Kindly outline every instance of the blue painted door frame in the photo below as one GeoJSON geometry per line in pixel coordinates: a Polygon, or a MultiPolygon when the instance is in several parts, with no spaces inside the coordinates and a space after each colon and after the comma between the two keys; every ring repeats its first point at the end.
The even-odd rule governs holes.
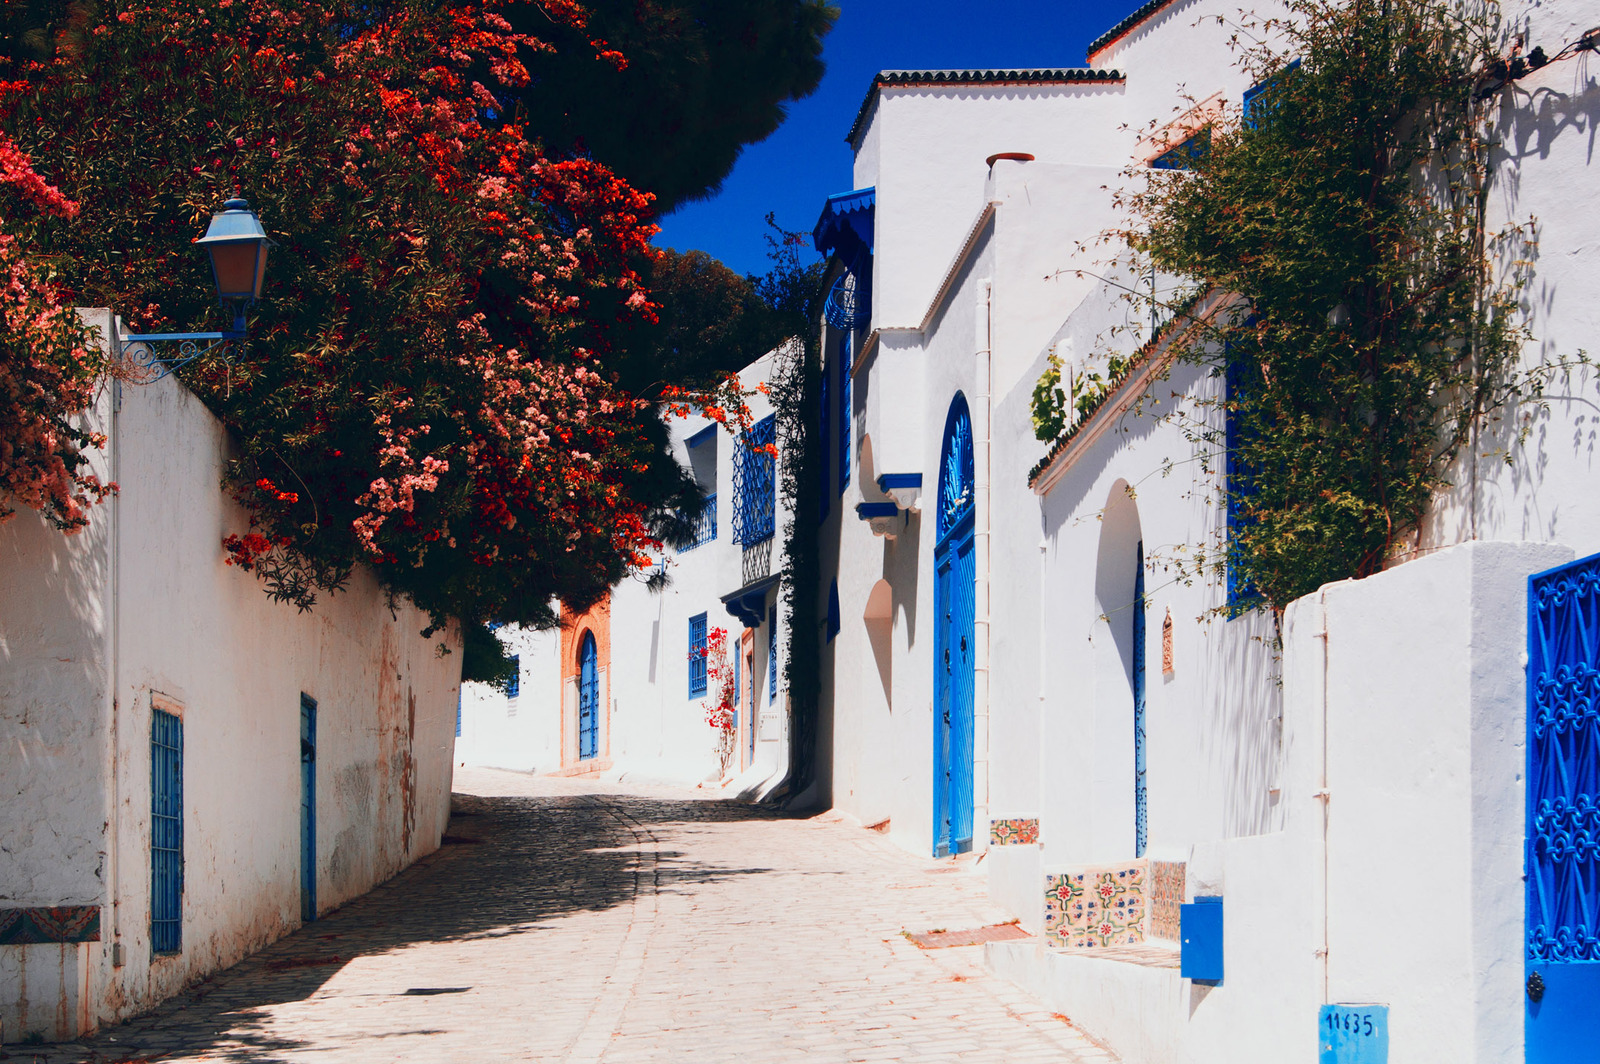
{"type": "Polygon", "coordinates": [[[317,702],[303,693],[301,699],[301,906],[303,922],[312,922],[317,918],[316,809],[316,724],[317,702]]]}
{"type": "Polygon", "coordinates": [[[1525,846],[1525,1027],[1527,1064],[1554,1064],[1594,1059],[1600,1042],[1600,554],[1530,577],[1528,599],[1527,732],[1527,796],[1525,846]]]}
{"type": "Polygon", "coordinates": [[[598,730],[599,704],[597,646],[592,632],[585,632],[580,648],[579,759],[594,759],[598,753],[598,730]]]}
{"type": "Polygon", "coordinates": [[[935,675],[933,816],[934,829],[933,850],[936,857],[971,850],[973,839],[974,786],[973,781],[975,640],[974,472],[970,418],[965,400],[958,393],[948,413],[942,449],[934,559],[935,581],[935,675]]]}

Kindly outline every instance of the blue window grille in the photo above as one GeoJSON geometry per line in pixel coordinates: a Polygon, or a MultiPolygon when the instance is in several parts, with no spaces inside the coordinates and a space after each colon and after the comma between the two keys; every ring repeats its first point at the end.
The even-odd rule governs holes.
{"type": "Polygon", "coordinates": [[[689,676],[688,691],[689,697],[704,696],[707,692],[707,615],[703,613],[690,618],[689,623],[689,645],[688,654],[689,676]]]}
{"type": "Polygon", "coordinates": [[[826,633],[827,641],[831,642],[841,629],[841,613],[838,592],[837,580],[835,578],[830,586],[827,608],[827,628],[826,633]]]}
{"type": "Polygon", "coordinates": [[[819,475],[821,484],[819,521],[826,521],[829,515],[831,494],[828,490],[831,470],[831,414],[829,380],[831,366],[825,363],[822,369],[820,389],[820,429],[818,451],[819,475]]]}
{"type": "Polygon", "coordinates": [[[769,699],[775,699],[777,695],[777,678],[778,674],[777,645],[778,608],[775,602],[770,608],[769,615],[768,662],[768,677],[769,699]]]}
{"type": "Polygon", "coordinates": [[[1243,94],[1242,101],[1243,108],[1242,124],[1247,129],[1254,129],[1271,116],[1276,107],[1276,94],[1283,85],[1288,74],[1300,66],[1301,60],[1295,59],[1277,73],[1254,85],[1243,94]]]}
{"type": "Polygon", "coordinates": [[[717,535],[718,497],[716,493],[710,493],[705,498],[703,507],[694,522],[692,539],[682,549],[686,551],[715,540],[717,535]]]}
{"type": "Polygon", "coordinates": [[[775,445],[775,417],[768,416],[755,424],[747,434],[734,470],[735,490],[733,525],[735,541],[742,546],[750,546],[772,538],[775,534],[776,462],[772,454],[763,449],[775,445]]]}
{"type": "Polygon", "coordinates": [[[181,951],[183,869],[182,722],[179,717],[155,708],[152,720],[152,788],[151,851],[152,866],[151,933],[152,950],[159,955],[181,951]]]}
{"type": "Polygon", "coordinates": [[[1226,405],[1224,441],[1225,447],[1227,550],[1226,562],[1226,613],[1231,619],[1262,605],[1262,596],[1236,563],[1236,533],[1254,523],[1248,512],[1249,500],[1256,494],[1257,486],[1253,472],[1240,457],[1239,448],[1247,439],[1237,406],[1237,399],[1244,394],[1256,369],[1243,358],[1229,357],[1225,371],[1226,405]]]}
{"type": "Polygon", "coordinates": [[[458,739],[462,733],[462,694],[458,688],[458,701],[455,726],[455,735],[458,739]]]}
{"type": "Polygon", "coordinates": [[[853,419],[852,402],[853,333],[845,332],[841,344],[840,374],[840,450],[839,491],[841,496],[849,485],[851,477],[851,458],[853,419]]]}
{"type": "Polygon", "coordinates": [[[1211,143],[1211,130],[1205,128],[1150,161],[1149,166],[1156,169],[1181,170],[1191,170],[1194,162],[1206,155],[1209,151],[1211,143]]]}
{"type": "Polygon", "coordinates": [[[511,655],[510,660],[512,664],[512,672],[506,683],[505,691],[507,698],[518,698],[520,693],[520,655],[511,655]]]}

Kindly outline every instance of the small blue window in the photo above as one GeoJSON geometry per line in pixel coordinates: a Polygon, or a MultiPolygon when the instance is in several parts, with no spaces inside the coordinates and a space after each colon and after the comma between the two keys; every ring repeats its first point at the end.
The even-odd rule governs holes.
{"type": "Polygon", "coordinates": [[[839,491],[841,496],[850,484],[853,417],[852,404],[853,332],[846,331],[841,342],[839,403],[840,433],[839,491]]]}
{"type": "Polygon", "coordinates": [[[778,608],[775,602],[770,608],[769,615],[768,664],[768,676],[769,700],[777,697],[777,678],[778,674],[777,645],[778,608]]]}
{"type": "Polygon", "coordinates": [[[1211,130],[1207,128],[1198,132],[1150,161],[1149,166],[1156,169],[1183,170],[1191,170],[1195,162],[1209,152],[1211,141],[1211,130]]]}
{"type": "Polygon", "coordinates": [[[520,655],[511,655],[512,672],[506,683],[505,693],[508,698],[518,698],[520,693],[520,655]]]}
{"type": "Polygon", "coordinates": [[[183,867],[183,735],[181,718],[156,708],[152,720],[152,793],[151,848],[152,867],[151,934],[152,951],[158,954],[178,953],[181,949],[183,867]]]}
{"type": "Polygon", "coordinates": [[[689,676],[688,693],[690,697],[703,696],[707,693],[707,614],[703,613],[690,618],[689,623],[689,645],[688,654],[689,676]]]}
{"type": "Polygon", "coordinates": [[[830,643],[841,629],[841,615],[837,581],[836,579],[831,583],[827,607],[827,639],[830,643]]]}
{"type": "Polygon", "coordinates": [[[1276,106],[1275,96],[1278,89],[1282,87],[1289,72],[1296,70],[1302,61],[1295,59],[1284,68],[1248,89],[1242,96],[1242,124],[1247,129],[1255,129],[1266,119],[1271,116],[1276,106]]]}
{"type": "Polygon", "coordinates": [[[458,701],[455,728],[455,735],[458,739],[462,733],[462,694],[458,688],[458,701]]]}
{"type": "Polygon", "coordinates": [[[775,535],[776,463],[770,449],[775,446],[775,416],[769,416],[754,424],[747,434],[734,470],[735,481],[733,525],[735,542],[745,547],[771,539],[775,535]]]}

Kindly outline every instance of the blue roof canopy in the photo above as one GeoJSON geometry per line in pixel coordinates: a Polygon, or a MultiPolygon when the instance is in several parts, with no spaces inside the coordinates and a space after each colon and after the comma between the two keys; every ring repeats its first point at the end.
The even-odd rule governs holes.
{"type": "Polygon", "coordinates": [[[815,248],[824,256],[835,255],[847,263],[854,262],[861,254],[871,254],[874,244],[875,188],[870,187],[828,196],[813,235],[815,248]]]}

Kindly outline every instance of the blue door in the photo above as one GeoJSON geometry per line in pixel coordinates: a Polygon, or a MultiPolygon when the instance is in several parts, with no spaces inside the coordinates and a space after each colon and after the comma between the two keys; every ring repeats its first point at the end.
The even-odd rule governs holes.
{"type": "Polygon", "coordinates": [[[301,775],[302,791],[301,814],[301,909],[303,922],[313,922],[317,916],[316,893],[317,876],[316,847],[316,701],[306,695],[301,694],[301,775]]]}
{"type": "Polygon", "coordinates": [[[936,627],[935,636],[934,775],[933,785],[934,852],[937,857],[971,850],[973,835],[974,633],[975,558],[974,553],[974,472],[970,416],[964,399],[958,394],[948,414],[942,451],[934,559],[936,627]]]}
{"type": "Polygon", "coordinates": [[[579,759],[592,759],[597,756],[599,723],[597,650],[593,632],[585,632],[580,650],[579,759]]]}
{"type": "Polygon", "coordinates": [[[1146,631],[1145,586],[1142,545],[1140,540],[1136,550],[1136,570],[1132,622],[1133,638],[1132,687],[1134,712],[1136,857],[1142,857],[1146,852],[1148,839],[1146,748],[1146,631]]]}
{"type": "Polygon", "coordinates": [[[1527,728],[1528,772],[1525,849],[1526,916],[1526,1061],[1530,1064],[1552,1064],[1592,1059],[1600,1042],[1600,559],[1598,555],[1530,577],[1528,619],[1527,728]]]}

